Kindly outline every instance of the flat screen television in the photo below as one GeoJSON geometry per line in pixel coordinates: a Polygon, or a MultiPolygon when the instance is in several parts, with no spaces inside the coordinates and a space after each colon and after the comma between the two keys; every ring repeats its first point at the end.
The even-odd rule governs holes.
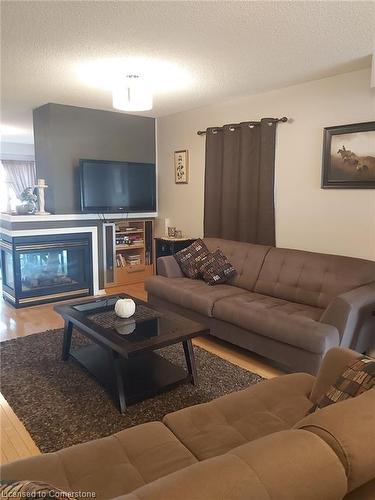
{"type": "Polygon", "coordinates": [[[80,163],[81,195],[81,209],[85,212],[101,213],[108,212],[154,212],[156,208],[156,179],[155,164],[81,159],[80,163]]]}

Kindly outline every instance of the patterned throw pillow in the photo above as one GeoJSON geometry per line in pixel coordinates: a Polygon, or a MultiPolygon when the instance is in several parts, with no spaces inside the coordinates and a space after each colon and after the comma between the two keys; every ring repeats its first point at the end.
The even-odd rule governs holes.
{"type": "Polygon", "coordinates": [[[224,283],[236,274],[236,270],[228,260],[227,258],[219,248],[214,252],[209,254],[205,257],[201,261],[199,270],[203,277],[204,281],[210,285],[214,285],[224,283]]]}
{"type": "Polygon", "coordinates": [[[201,260],[209,254],[209,251],[205,244],[201,239],[198,239],[188,247],[176,253],[174,256],[184,274],[188,277],[194,279],[198,278],[200,276],[199,267],[201,260]]]}
{"type": "Polygon", "coordinates": [[[328,390],[307,413],[313,413],[316,409],[320,409],[332,404],[338,402],[357,396],[370,389],[375,387],[375,359],[364,357],[358,359],[347,367],[341,375],[337,378],[335,382],[328,390]]]}
{"type": "Polygon", "coordinates": [[[69,499],[70,497],[67,493],[47,483],[34,481],[8,481],[2,480],[0,483],[0,498],[24,498],[47,499],[69,499]]]}

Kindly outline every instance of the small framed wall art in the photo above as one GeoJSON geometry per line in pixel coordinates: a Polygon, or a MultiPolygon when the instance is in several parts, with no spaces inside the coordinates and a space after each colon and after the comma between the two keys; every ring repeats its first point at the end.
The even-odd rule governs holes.
{"type": "Polygon", "coordinates": [[[189,181],[189,165],[188,150],[174,151],[174,158],[175,180],[175,184],[187,184],[189,181]]]}
{"type": "Polygon", "coordinates": [[[326,127],[324,131],[322,178],[321,188],[346,188],[375,189],[375,121],[332,127],[326,127]]]}

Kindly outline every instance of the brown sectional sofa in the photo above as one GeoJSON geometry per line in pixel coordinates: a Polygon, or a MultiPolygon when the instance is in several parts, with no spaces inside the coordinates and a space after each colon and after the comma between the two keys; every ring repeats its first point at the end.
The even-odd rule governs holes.
{"type": "Polygon", "coordinates": [[[34,480],[47,482],[69,492],[94,491],[98,500],[114,498],[125,500],[266,500],[369,500],[375,498],[375,389],[370,390],[355,398],[332,405],[307,416],[307,411],[335,380],[347,364],[355,360],[360,355],[347,349],[335,348],[327,353],[317,378],[305,373],[291,374],[262,382],[243,391],[231,394],[210,402],[181,410],[166,416],[163,422],[152,422],[124,430],[118,434],[68,448],[55,453],[46,454],[3,465],[0,472],[2,480],[34,480]]]}
{"type": "Polygon", "coordinates": [[[323,357],[329,348],[336,346],[348,347],[364,353],[375,340],[375,318],[372,314],[375,310],[375,262],[360,259],[264,246],[225,240],[208,238],[204,240],[210,251],[220,248],[238,271],[236,276],[226,284],[210,286],[201,280],[193,280],[185,277],[173,256],[158,258],[158,276],[148,277],[145,283],[149,302],[174,310],[207,325],[212,335],[264,356],[281,364],[289,370],[316,374],[323,357]]]}

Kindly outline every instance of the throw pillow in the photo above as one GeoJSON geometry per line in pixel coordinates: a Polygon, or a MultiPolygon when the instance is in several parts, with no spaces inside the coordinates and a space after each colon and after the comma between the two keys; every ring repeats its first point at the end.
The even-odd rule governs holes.
{"type": "Polygon", "coordinates": [[[194,279],[200,277],[199,266],[200,262],[203,258],[209,254],[209,251],[205,244],[201,239],[198,239],[188,247],[176,253],[174,256],[184,274],[188,277],[194,279]]]}
{"type": "Polygon", "coordinates": [[[347,367],[341,375],[337,378],[335,382],[324,395],[320,397],[316,404],[310,409],[308,413],[313,413],[316,409],[320,409],[332,404],[338,402],[354,397],[355,397],[368,390],[375,387],[375,359],[364,357],[358,359],[347,367]]]}
{"type": "Polygon", "coordinates": [[[227,258],[220,249],[219,249],[214,252],[210,254],[203,258],[200,264],[199,270],[203,277],[204,281],[210,285],[214,285],[224,283],[236,274],[236,270],[228,260],[227,258]]]}
{"type": "Polygon", "coordinates": [[[0,486],[0,498],[18,498],[53,499],[68,499],[71,497],[65,492],[49,484],[43,482],[22,480],[24,481],[8,481],[2,480],[0,486]]]}

